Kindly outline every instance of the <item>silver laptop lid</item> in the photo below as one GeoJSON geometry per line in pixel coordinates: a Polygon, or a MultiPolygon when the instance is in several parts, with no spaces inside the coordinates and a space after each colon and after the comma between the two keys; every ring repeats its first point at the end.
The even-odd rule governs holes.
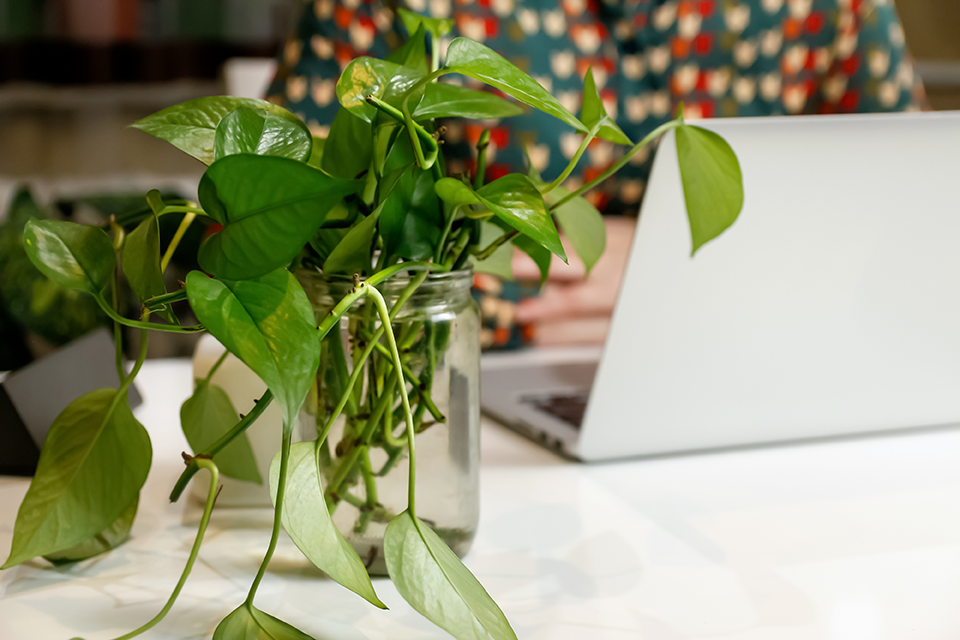
{"type": "Polygon", "coordinates": [[[672,134],[660,145],[608,341],[588,406],[577,452],[582,459],[592,460],[935,425],[960,421],[960,211],[956,186],[960,176],[960,113],[712,120],[696,123],[721,133],[739,155],[747,198],[739,219],[728,231],[690,258],[690,242],[672,134]]]}

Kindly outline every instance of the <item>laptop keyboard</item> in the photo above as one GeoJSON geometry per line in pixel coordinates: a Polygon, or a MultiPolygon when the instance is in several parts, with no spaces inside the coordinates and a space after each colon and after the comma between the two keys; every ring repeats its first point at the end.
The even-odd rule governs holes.
{"type": "Polygon", "coordinates": [[[589,395],[588,389],[579,392],[521,397],[521,402],[532,406],[538,410],[546,413],[578,429],[582,424],[589,395]]]}

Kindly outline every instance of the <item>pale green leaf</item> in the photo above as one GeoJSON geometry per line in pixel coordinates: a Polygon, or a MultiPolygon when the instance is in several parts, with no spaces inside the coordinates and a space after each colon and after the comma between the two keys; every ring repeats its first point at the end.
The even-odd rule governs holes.
{"type": "MultiPolygon", "coordinates": [[[[586,199],[578,196],[563,204],[553,212],[562,230],[578,256],[584,264],[586,273],[590,271],[602,255],[606,246],[606,226],[600,212],[586,199]]],[[[553,189],[547,197],[548,201],[555,202],[569,194],[568,190],[561,186],[553,189]]]]}
{"type": "MultiPolygon", "coordinates": [[[[155,213],[141,222],[124,240],[122,256],[123,271],[132,289],[141,302],[166,293],[161,268],[160,237],[158,222],[155,213]]],[[[172,324],[178,324],[172,309],[168,307],[156,313],[172,324]]]]}
{"type": "MultiPolygon", "coordinates": [[[[182,404],[180,412],[181,426],[185,436],[194,453],[203,452],[233,428],[240,419],[239,415],[225,391],[219,386],[203,380],[198,380],[194,394],[182,404]]],[[[258,484],[263,484],[247,433],[242,433],[214,456],[213,460],[222,474],[237,479],[258,484]]]]}
{"type": "MultiPolygon", "coordinates": [[[[402,97],[424,77],[424,73],[384,60],[367,57],[359,57],[351,61],[341,75],[336,87],[336,91],[341,105],[366,122],[373,123],[379,110],[367,102],[367,97],[375,97],[400,110],[402,97]]],[[[407,103],[412,112],[422,99],[424,86],[420,85],[419,89],[412,93],[407,103]]]]}
{"type": "Polygon", "coordinates": [[[111,550],[126,542],[130,537],[130,532],[138,510],[139,496],[138,494],[117,520],[103,531],[84,542],[64,550],[44,555],[44,559],[58,565],[84,560],[101,554],[111,550]]]}
{"type": "Polygon", "coordinates": [[[96,227],[61,221],[29,219],[25,224],[23,238],[24,247],[29,258],[39,271],[58,284],[71,289],[98,294],[109,284],[115,265],[115,256],[111,241],[103,230],[96,227]]]}
{"type": "MultiPolygon", "coordinates": [[[[512,264],[513,256],[513,246],[508,242],[499,247],[486,259],[481,261],[473,259],[473,270],[478,273],[485,273],[497,276],[505,280],[513,280],[512,264]]],[[[498,226],[484,220],[481,224],[480,247],[486,247],[505,232],[498,226]]]]}
{"type": "Polygon", "coordinates": [[[220,622],[213,635],[213,640],[313,640],[313,638],[275,617],[265,613],[248,603],[244,603],[220,622]]]}
{"type": "MultiPolygon", "coordinates": [[[[281,518],[282,525],[294,542],[307,558],[334,580],[379,608],[387,608],[377,596],[363,563],[353,548],[342,536],[329,514],[323,493],[316,455],[315,441],[295,443],[291,446],[281,518]]],[[[270,484],[271,496],[275,503],[280,471],[280,454],[278,453],[270,466],[270,484]]]]}
{"type": "Polygon", "coordinates": [[[584,80],[584,87],[581,114],[581,120],[585,126],[591,129],[600,124],[596,136],[619,144],[632,145],[631,141],[623,132],[613,119],[608,116],[596,86],[591,66],[588,70],[584,80]]]}

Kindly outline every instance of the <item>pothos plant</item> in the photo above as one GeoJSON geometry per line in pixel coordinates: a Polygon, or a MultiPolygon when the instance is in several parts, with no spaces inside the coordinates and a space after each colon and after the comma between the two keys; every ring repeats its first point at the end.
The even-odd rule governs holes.
{"type": "Polygon", "coordinates": [[[199,468],[211,471],[209,495],[187,565],[169,601],[152,621],[121,638],[132,638],[153,626],[170,610],[197,556],[214,503],[219,472],[258,481],[245,432],[273,401],[283,415],[282,443],[269,477],[275,508],[270,542],[246,599],[216,627],[216,639],[258,638],[303,639],[308,635],[254,607],[254,598],[272,557],[282,525],[309,560],[339,583],[383,609],[361,559],[334,526],[329,511],[337,506],[323,484],[352,477],[374,478],[363,456],[371,446],[409,459],[407,510],[388,515],[383,548],[390,577],[412,607],[457,638],[516,638],[500,608],[431,527],[416,517],[416,435],[427,413],[437,422],[445,419],[430,404],[432,358],[410,360],[411,351],[444,349],[444,332],[412,323],[394,325],[392,318],[430,273],[470,268],[488,269],[511,243],[532,256],[546,277],[552,254],[566,260],[556,221],[589,270],[603,250],[605,234],[600,214],[582,197],[663,133],[674,129],[694,251],[726,229],[737,218],[743,197],[739,165],[729,146],[715,133],[684,123],[682,113],[634,144],[605,112],[591,73],[587,72],[579,119],[533,79],[489,48],[463,37],[452,40],[440,67],[436,45],[451,23],[401,13],[413,37],[386,59],[359,58],[347,65],[336,87],[341,106],[325,139],[315,137],[295,115],[268,102],[228,97],[202,98],[165,109],[132,125],[163,139],[209,166],[198,185],[199,202],[163,201],[155,190],[146,196],[151,210],[128,232],[115,222],[104,228],[35,218],[27,223],[23,241],[32,262],[54,282],[91,295],[116,324],[141,329],[140,351],[130,373],[123,368],[117,339],[118,389],[100,389],[74,400],[52,425],[34,478],[19,511],[7,568],[41,555],[56,563],[79,560],[108,550],[127,539],[152,456],[150,439],[127,405],[127,390],[145,361],[148,331],[189,332],[208,331],[262,378],[268,389],[249,414],[240,418],[207,376],[183,407],[183,427],[196,455],[184,455],[187,466],[170,495],[175,501],[199,468]],[[522,107],[504,96],[560,119],[582,135],[580,147],[563,172],[547,183],[532,171],[485,181],[486,134],[479,137],[475,176],[445,174],[440,118],[499,119],[521,113],[522,107]],[[223,225],[198,248],[199,271],[190,272],[182,288],[168,292],[161,277],[182,235],[199,215],[223,225]],[[302,267],[354,278],[350,292],[319,322],[293,271],[302,267]],[[314,381],[332,371],[342,372],[338,397],[318,408],[318,435],[312,442],[292,443],[294,424],[314,381]],[[319,470],[330,426],[347,407],[355,406],[352,444],[360,453],[332,479],[319,470]],[[623,156],[596,178],[571,191],[561,186],[595,137],[626,146],[623,156]],[[329,334],[349,308],[367,304],[366,320],[351,329],[359,339],[350,357],[329,334]],[[144,306],[139,321],[117,313],[117,278],[121,270],[144,306]],[[376,285],[402,272],[410,279],[391,309],[376,285]],[[175,213],[186,215],[161,256],[158,218],[175,213]],[[492,93],[436,81],[454,73],[490,85],[492,93]],[[170,306],[186,300],[201,324],[181,327],[170,306]],[[365,395],[356,384],[369,358],[373,372],[365,395]],[[402,433],[376,427],[396,412],[402,433]]]}

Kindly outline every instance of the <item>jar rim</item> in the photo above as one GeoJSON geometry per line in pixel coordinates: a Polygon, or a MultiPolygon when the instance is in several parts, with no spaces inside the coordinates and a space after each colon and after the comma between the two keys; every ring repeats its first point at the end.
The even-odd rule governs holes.
{"type": "MultiPolygon", "coordinates": [[[[439,283],[453,282],[473,278],[474,272],[472,268],[454,270],[452,271],[430,272],[423,283],[439,283]]],[[[297,270],[297,275],[304,275],[313,279],[325,281],[334,284],[353,284],[353,277],[340,274],[326,274],[318,269],[301,268],[297,270]]],[[[380,283],[377,287],[403,284],[405,285],[416,276],[402,270],[380,283]]]]}

